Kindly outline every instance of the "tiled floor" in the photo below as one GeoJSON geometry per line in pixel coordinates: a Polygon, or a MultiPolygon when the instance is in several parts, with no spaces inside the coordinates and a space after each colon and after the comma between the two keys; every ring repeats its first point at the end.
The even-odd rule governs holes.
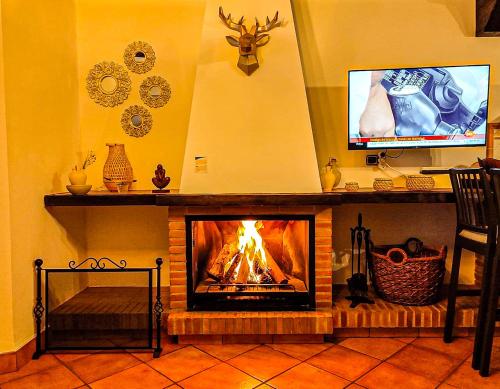
{"type": "Polygon", "coordinates": [[[0,388],[55,388],[59,389],[84,387],[108,389],[146,388],[150,389],[171,387],[223,389],[238,388],[387,388],[500,388],[500,338],[496,338],[492,361],[491,377],[483,378],[471,368],[472,339],[466,338],[457,339],[451,344],[444,344],[440,338],[399,339],[395,338],[337,338],[334,343],[317,344],[223,345],[178,345],[165,343],[162,358],[152,359],[151,353],[108,353],[44,355],[40,360],[30,362],[18,372],[0,375],[0,388]]]}

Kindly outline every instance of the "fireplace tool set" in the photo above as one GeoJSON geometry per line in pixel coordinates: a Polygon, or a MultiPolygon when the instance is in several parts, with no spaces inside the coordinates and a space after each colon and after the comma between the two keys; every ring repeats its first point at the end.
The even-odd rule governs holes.
{"type": "Polygon", "coordinates": [[[352,276],[347,281],[348,287],[350,295],[345,298],[351,301],[350,307],[354,308],[358,305],[364,303],[373,305],[374,301],[368,297],[368,283],[367,279],[368,267],[368,260],[370,244],[370,230],[362,226],[362,215],[358,213],[358,223],[356,227],[350,229],[351,233],[351,259],[352,268],[351,272],[352,276]],[[365,260],[364,273],[362,273],[361,267],[362,265],[361,258],[363,243],[365,248],[365,260]],[[354,267],[355,257],[357,253],[357,272],[355,273],[354,267]],[[355,252],[355,245],[357,250],[355,252]]]}

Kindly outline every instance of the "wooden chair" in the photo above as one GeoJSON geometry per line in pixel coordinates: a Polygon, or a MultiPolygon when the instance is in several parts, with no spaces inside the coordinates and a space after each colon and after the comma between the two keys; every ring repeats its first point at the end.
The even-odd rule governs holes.
{"type": "MultiPolygon", "coordinates": [[[[487,257],[493,257],[496,243],[496,231],[497,219],[494,209],[493,195],[484,169],[470,169],[450,169],[450,175],[451,181],[456,200],[457,225],[456,229],[454,251],[448,297],[448,302],[444,333],[444,342],[448,343],[452,342],[452,337],[456,306],[456,296],[481,296],[480,306],[486,306],[488,293],[484,294],[487,284],[483,284],[481,289],[458,289],[458,282],[462,249],[465,249],[487,257]]],[[[483,320],[478,315],[478,320],[476,334],[479,335],[479,339],[483,339],[484,325],[483,320]]],[[[492,270],[487,265],[489,261],[485,261],[483,279],[489,279],[492,270]]]]}
{"type": "MultiPolygon", "coordinates": [[[[488,278],[483,275],[483,285],[489,284],[487,288],[483,288],[484,294],[488,293],[485,305],[480,307],[478,315],[482,320],[484,327],[481,333],[477,330],[476,334],[474,351],[472,365],[474,369],[479,369],[480,375],[485,377],[489,375],[490,363],[495,325],[496,321],[500,321],[500,309],[498,309],[498,300],[500,284],[500,244],[497,243],[496,251],[494,256],[485,259],[490,262],[491,273],[488,278]]],[[[491,169],[489,173],[491,176],[491,182],[493,190],[496,208],[496,216],[497,222],[500,218],[500,169],[491,169]]],[[[497,229],[497,241],[498,239],[498,227],[497,229]]]]}

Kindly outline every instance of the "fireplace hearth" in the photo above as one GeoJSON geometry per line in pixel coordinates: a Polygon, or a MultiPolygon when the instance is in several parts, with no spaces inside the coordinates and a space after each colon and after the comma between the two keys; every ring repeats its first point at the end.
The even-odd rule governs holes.
{"type": "Polygon", "coordinates": [[[311,310],[315,308],[315,279],[314,275],[315,241],[315,215],[187,215],[185,219],[186,231],[187,287],[187,300],[188,310],[228,310],[233,311],[246,310],[311,310]]]}

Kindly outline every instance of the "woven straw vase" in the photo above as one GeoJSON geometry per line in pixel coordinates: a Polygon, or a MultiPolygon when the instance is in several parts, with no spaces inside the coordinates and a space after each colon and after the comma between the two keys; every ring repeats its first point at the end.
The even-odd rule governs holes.
{"type": "Polygon", "coordinates": [[[133,170],[125,152],[124,144],[114,144],[108,143],[105,145],[109,147],[108,156],[103,169],[103,182],[109,191],[117,191],[117,183],[123,182],[128,183],[133,183],[133,170]]]}

